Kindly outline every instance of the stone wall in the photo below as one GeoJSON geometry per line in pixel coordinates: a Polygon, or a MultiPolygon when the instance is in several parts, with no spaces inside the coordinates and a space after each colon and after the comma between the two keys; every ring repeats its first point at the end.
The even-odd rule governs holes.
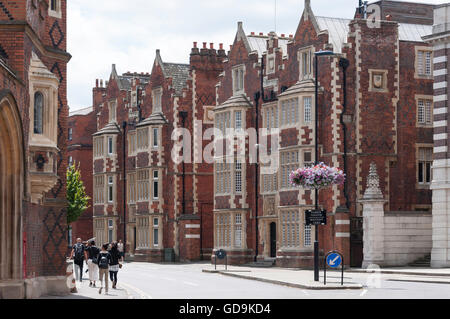
{"type": "Polygon", "coordinates": [[[386,212],[384,216],[384,258],[385,266],[402,266],[407,265],[431,253],[432,243],[432,217],[431,213],[413,212],[386,212]]]}

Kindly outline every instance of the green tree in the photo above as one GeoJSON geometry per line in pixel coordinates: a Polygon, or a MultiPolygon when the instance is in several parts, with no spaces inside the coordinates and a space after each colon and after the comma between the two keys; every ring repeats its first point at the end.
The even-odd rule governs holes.
{"type": "Polygon", "coordinates": [[[68,208],[67,221],[68,225],[74,222],[82,215],[84,211],[89,208],[88,202],[90,198],[85,192],[85,188],[81,179],[81,173],[78,164],[78,168],[74,165],[70,165],[67,170],[67,192],[66,196],[68,203],[68,208]]]}

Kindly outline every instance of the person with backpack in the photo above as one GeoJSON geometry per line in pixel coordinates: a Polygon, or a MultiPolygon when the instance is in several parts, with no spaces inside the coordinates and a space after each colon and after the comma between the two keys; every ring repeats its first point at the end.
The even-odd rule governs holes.
{"type": "Polygon", "coordinates": [[[95,246],[95,242],[96,241],[93,240],[89,241],[87,251],[88,259],[87,264],[88,262],[89,278],[90,282],[89,286],[92,287],[96,287],[96,282],[98,279],[99,272],[98,263],[98,254],[100,253],[100,249],[99,248],[95,246]]]}
{"type": "Polygon", "coordinates": [[[77,243],[73,246],[71,254],[70,259],[74,259],[75,269],[75,274],[77,278],[78,271],[78,269],[80,274],[79,277],[80,282],[82,282],[83,270],[83,265],[86,260],[87,263],[87,254],[85,250],[85,246],[82,243],[82,242],[81,238],[77,238],[77,243]]]}
{"type": "Polygon", "coordinates": [[[118,246],[117,242],[113,242],[111,245],[110,253],[111,257],[111,260],[109,269],[110,279],[112,283],[112,288],[116,290],[117,280],[117,276],[118,272],[121,267],[121,266],[120,262],[123,258],[118,248],[118,246]]]}
{"type": "Polygon", "coordinates": [[[101,294],[103,287],[103,279],[104,277],[105,285],[105,294],[108,294],[108,277],[109,265],[111,261],[111,254],[107,251],[109,243],[108,245],[107,243],[102,245],[102,249],[98,255],[97,259],[98,263],[100,282],[101,280],[101,286],[99,290],[99,294],[101,294]]]}

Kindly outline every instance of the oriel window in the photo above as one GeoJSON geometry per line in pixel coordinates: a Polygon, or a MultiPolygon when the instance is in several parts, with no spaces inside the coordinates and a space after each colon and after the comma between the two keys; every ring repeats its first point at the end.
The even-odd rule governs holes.
{"type": "Polygon", "coordinates": [[[36,92],[34,98],[34,133],[37,134],[43,134],[43,128],[44,104],[44,100],[43,96],[41,92],[36,92]]]}

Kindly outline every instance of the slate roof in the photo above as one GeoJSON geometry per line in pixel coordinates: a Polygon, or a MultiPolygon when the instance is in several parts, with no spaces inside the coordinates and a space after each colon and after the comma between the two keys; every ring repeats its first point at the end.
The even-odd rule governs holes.
{"type": "MultiPolygon", "coordinates": [[[[256,51],[258,52],[258,56],[261,57],[263,53],[267,51],[267,41],[269,38],[268,36],[252,35],[247,35],[248,42],[250,46],[252,51],[256,51]]],[[[290,39],[278,38],[278,44],[281,49],[282,49],[283,55],[284,56],[288,55],[287,54],[287,44],[289,40],[290,39]]]]}
{"type": "Polygon", "coordinates": [[[172,83],[176,93],[176,95],[181,95],[182,91],[182,90],[186,85],[187,79],[188,81],[190,65],[188,64],[167,63],[163,63],[163,67],[165,75],[165,76],[170,77],[173,79],[172,83]]]}
{"type": "MultiPolygon", "coordinates": [[[[327,30],[329,35],[329,42],[333,44],[333,48],[334,52],[341,53],[342,51],[342,44],[347,42],[347,37],[349,30],[349,23],[353,20],[349,19],[337,18],[324,17],[316,16],[317,22],[321,31],[327,30]]],[[[423,42],[422,37],[432,33],[432,25],[427,25],[415,24],[399,23],[399,41],[419,42],[423,42]]]]}
{"type": "Polygon", "coordinates": [[[69,117],[72,116],[82,115],[86,115],[92,112],[93,111],[93,107],[91,106],[92,107],[88,107],[72,111],[73,112],[69,112],[69,117]]]}

